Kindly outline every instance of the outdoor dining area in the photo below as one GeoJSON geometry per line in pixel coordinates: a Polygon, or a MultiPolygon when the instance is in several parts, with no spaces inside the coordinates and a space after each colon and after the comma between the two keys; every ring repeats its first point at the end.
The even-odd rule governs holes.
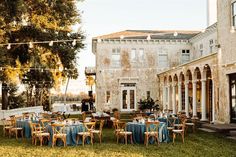
{"type": "Polygon", "coordinates": [[[98,112],[94,113],[88,112],[83,112],[77,117],[81,118],[69,118],[60,112],[53,112],[33,113],[28,112],[21,115],[12,115],[7,119],[3,119],[3,133],[5,137],[16,138],[16,140],[23,139],[31,140],[32,145],[49,146],[53,147],[58,146],[68,146],[87,145],[97,143],[107,143],[103,138],[103,128],[112,130],[110,133],[114,134],[114,139],[117,143],[132,144],[144,144],[146,147],[150,144],[155,144],[159,145],[162,143],[174,143],[176,139],[181,140],[184,144],[185,137],[190,127],[192,132],[195,132],[195,120],[188,119],[184,113],[180,113],[175,115],[168,111],[149,114],[137,112],[130,113],[130,119],[120,119],[121,114],[118,110],[113,113],[98,112]],[[180,138],[177,138],[178,134],[180,138]]]}

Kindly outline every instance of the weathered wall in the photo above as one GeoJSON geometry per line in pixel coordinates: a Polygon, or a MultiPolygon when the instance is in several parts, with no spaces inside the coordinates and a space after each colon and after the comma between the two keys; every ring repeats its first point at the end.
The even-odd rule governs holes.
{"type": "Polygon", "coordinates": [[[209,55],[211,53],[216,53],[218,50],[216,45],[218,44],[217,39],[217,26],[218,25],[214,24],[204,32],[196,36],[190,40],[193,46],[193,50],[194,54],[192,59],[196,59],[201,57],[204,56],[209,55]],[[210,40],[213,40],[214,44],[213,45],[212,51],[210,51],[210,40]],[[200,47],[201,43],[203,45],[203,49],[200,49],[200,47]],[[203,50],[201,55],[201,53],[200,50],[203,50]]]}
{"type": "Polygon", "coordinates": [[[145,41],[140,42],[132,41],[127,42],[113,41],[103,41],[96,44],[96,69],[97,73],[96,92],[97,96],[96,100],[98,110],[102,110],[107,107],[106,100],[106,91],[111,91],[111,101],[109,105],[110,109],[117,107],[116,108],[120,109],[121,92],[120,85],[120,81],[124,78],[127,80],[134,79],[129,81],[130,83],[135,82],[136,84],[136,103],[142,98],[146,98],[146,92],[149,91],[151,92],[151,98],[156,99],[159,94],[158,91],[158,86],[156,78],[156,73],[159,71],[157,63],[158,63],[158,52],[164,49],[168,52],[168,59],[173,60],[174,64],[179,64],[181,56],[182,49],[191,49],[191,45],[187,42],[160,42],[156,43],[152,41],[145,41]],[[130,61],[130,53],[132,48],[137,48],[135,49],[144,48],[144,61],[134,63],[130,61]],[[113,47],[114,48],[121,48],[121,67],[113,67],[111,57],[113,47]]]}
{"type": "Polygon", "coordinates": [[[218,89],[219,87],[219,93],[220,97],[219,102],[219,111],[218,115],[220,123],[221,122],[230,123],[230,112],[229,91],[229,83],[228,74],[235,73],[236,73],[236,68],[235,64],[230,64],[236,62],[236,33],[232,33],[231,30],[231,0],[218,0],[218,40],[220,45],[220,49],[218,54],[219,62],[219,79],[220,83],[218,89]]]}

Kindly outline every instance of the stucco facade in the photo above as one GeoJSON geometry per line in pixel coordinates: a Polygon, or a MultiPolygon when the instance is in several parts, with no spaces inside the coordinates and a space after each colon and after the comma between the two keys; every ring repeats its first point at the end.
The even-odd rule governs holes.
{"type": "Polygon", "coordinates": [[[218,87],[219,93],[221,97],[219,100],[219,112],[217,116],[219,121],[222,122],[229,123],[231,122],[230,103],[230,97],[229,90],[230,92],[229,79],[230,75],[235,74],[236,72],[236,39],[235,26],[233,26],[232,15],[232,3],[236,1],[232,0],[218,0],[218,33],[219,51],[218,55],[219,61],[219,81],[220,83],[218,87]]]}
{"type": "MultiPolygon", "coordinates": [[[[122,90],[124,86],[131,84],[135,87],[135,108],[126,111],[138,110],[138,104],[137,102],[141,99],[147,98],[148,92],[149,92],[151,97],[155,100],[157,100],[159,95],[158,90],[158,86],[157,82],[156,77],[157,72],[166,69],[170,67],[176,66],[182,63],[182,50],[186,50],[193,51],[191,44],[188,39],[184,38],[176,39],[163,39],[155,37],[155,33],[152,31],[151,39],[147,39],[150,33],[145,34],[145,38],[136,35],[127,35],[127,32],[123,32],[124,39],[121,39],[120,37],[122,33],[118,35],[118,37],[114,39],[110,39],[110,36],[114,36],[115,33],[106,37],[98,37],[93,39],[93,51],[96,56],[96,98],[97,110],[103,110],[117,108],[122,111],[122,102],[123,104],[122,90]],[[113,49],[120,49],[120,63],[118,66],[112,62],[112,53],[113,49]],[[159,60],[159,53],[163,53],[167,55],[167,63],[163,66],[158,66],[159,60]],[[131,59],[133,58],[131,53],[134,48],[136,50],[135,55],[135,59],[131,59]],[[143,50],[141,59],[139,49],[143,50]],[[107,97],[107,91],[110,94],[107,97]],[[109,101],[107,100],[109,96],[109,101]]],[[[165,32],[169,35],[170,33],[172,37],[174,32],[165,32]]],[[[198,32],[191,32],[196,34],[198,32]]],[[[189,56],[192,58],[192,55],[189,56]]]]}

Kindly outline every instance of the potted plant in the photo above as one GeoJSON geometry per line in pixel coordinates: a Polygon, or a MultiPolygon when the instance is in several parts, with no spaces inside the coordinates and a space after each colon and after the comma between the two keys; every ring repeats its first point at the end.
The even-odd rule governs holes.
{"type": "Polygon", "coordinates": [[[140,99],[139,103],[138,101],[139,105],[139,109],[144,112],[146,111],[147,113],[147,110],[151,112],[153,111],[151,110],[159,110],[159,106],[158,102],[157,104],[158,100],[155,101],[150,97],[146,99],[140,99]]]}

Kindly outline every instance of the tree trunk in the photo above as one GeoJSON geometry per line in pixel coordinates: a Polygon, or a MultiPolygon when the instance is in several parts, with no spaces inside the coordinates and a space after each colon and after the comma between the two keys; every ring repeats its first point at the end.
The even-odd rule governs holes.
{"type": "Polygon", "coordinates": [[[64,100],[64,105],[66,105],[67,93],[67,91],[69,83],[70,77],[68,77],[68,78],[65,91],[64,100]]]}
{"type": "Polygon", "coordinates": [[[6,83],[2,83],[2,110],[7,110],[8,106],[8,88],[7,90],[8,87],[6,83]]]}

